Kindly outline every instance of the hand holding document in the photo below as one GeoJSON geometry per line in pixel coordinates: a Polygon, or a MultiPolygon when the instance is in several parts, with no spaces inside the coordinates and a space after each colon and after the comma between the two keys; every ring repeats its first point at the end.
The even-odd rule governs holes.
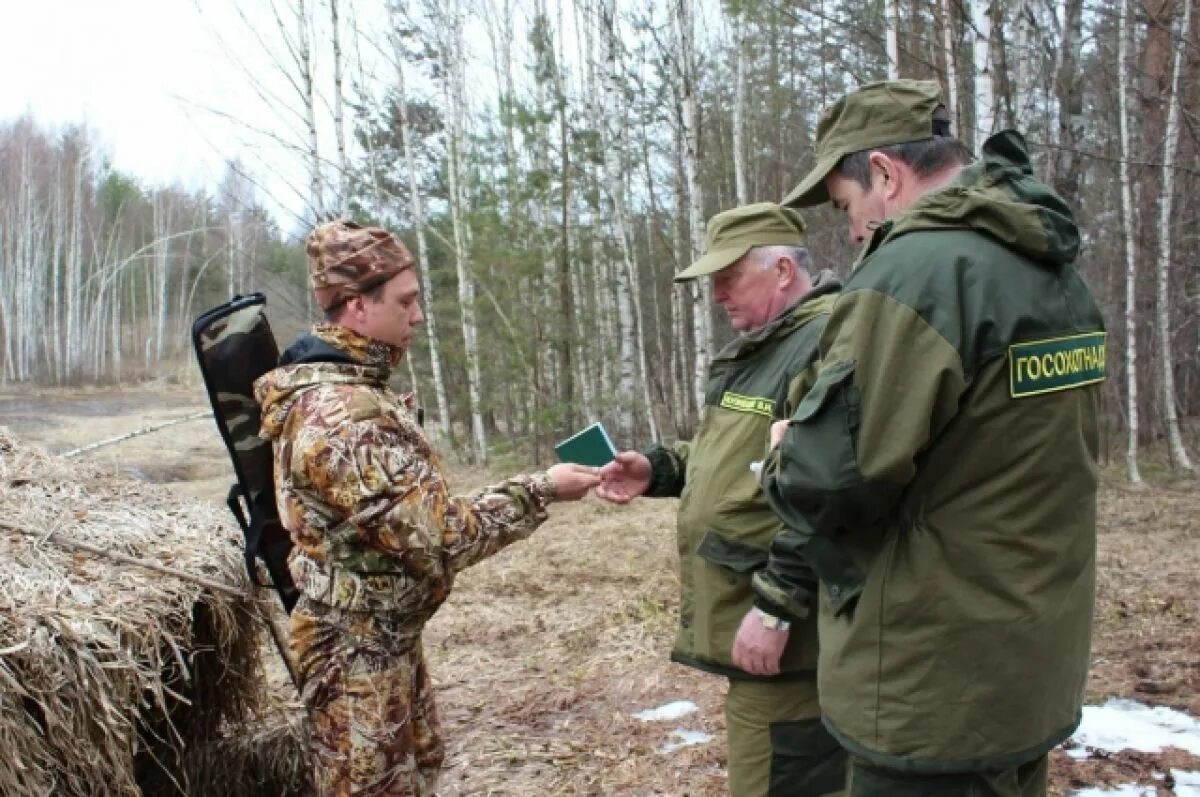
{"type": "Polygon", "coordinates": [[[616,449],[607,432],[600,422],[595,422],[555,446],[555,451],[562,462],[573,463],[595,467],[600,467],[612,461],[616,455],[616,449]]]}

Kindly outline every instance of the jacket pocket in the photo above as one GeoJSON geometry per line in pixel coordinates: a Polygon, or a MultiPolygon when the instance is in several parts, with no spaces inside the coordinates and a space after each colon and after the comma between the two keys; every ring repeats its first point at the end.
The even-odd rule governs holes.
{"type": "Polygon", "coordinates": [[[753,574],[764,567],[769,559],[767,550],[741,541],[709,527],[702,538],[691,561],[693,579],[691,593],[691,637],[693,650],[685,652],[727,667],[732,667],[731,652],[733,642],[743,617],[750,608],[753,595],[750,584],[753,574]]]}
{"type": "Polygon", "coordinates": [[[838,615],[852,608],[863,588],[865,575],[839,539],[846,529],[855,528],[861,521],[853,502],[828,500],[828,495],[861,486],[862,478],[857,462],[857,438],[860,424],[861,396],[853,380],[857,363],[852,360],[835,363],[824,368],[791,417],[793,424],[803,427],[803,446],[782,446],[775,476],[779,493],[787,502],[774,507],[788,526],[798,529],[823,528],[822,534],[809,537],[803,548],[804,555],[825,587],[827,598],[838,615]]]}
{"type": "Polygon", "coordinates": [[[768,559],[768,553],[766,549],[751,545],[729,537],[713,529],[708,529],[697,548],[697,555],[711,563],[738,573],[752,573],[766,566],[768,559]]]}
{"type": "Polygon", "coordinates": [[[839,393],[838,388],[852,376],[856,368],[856,361],[848,360],[836,363],[820,370],[816,380],[812,387],[802,399],[790,419],[797,422],[804,422],[813,417],[839,393]]]}

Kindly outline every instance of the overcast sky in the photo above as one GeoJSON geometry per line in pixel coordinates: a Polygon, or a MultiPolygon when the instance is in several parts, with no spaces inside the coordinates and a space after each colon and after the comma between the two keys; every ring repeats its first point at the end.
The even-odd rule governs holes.
{"type": "MultiPolygon", "coordinates": [[[[286,232],[294,229],[303,204],[305,165],[300,155],[277,141],[282,137],[304,146],[296,96],[287,89],[278,61],[262,47],[279,48],[280,34],[268,0],[0,0],[6,38],[0,53],[0,124],[30,112],[43,129],[85,123],[115,168],[154,186],[178,182],[189,190],[216,189],[228,159],[238,158],[262,188],[262,199],[286,232]]],[[[348,30],[345,41],[348,71],[377,90],[380,81],[389,82],[393,71],[371,45],[387,27],[382,0],[345,0],[342,5],[343,24],[370,32],[356,50],[348,30]]],[[[495,100],[495,72],[481,19],[473,17],[467,24],[468,54],[476,63],[467,90],[476,109],[495,100]]],[[[314,42],[318,89],[327,98],[321,82],[329,82],[328,41],[314,42]]],[[[515,2],[514,39],[523,45],[528,3],[515,2]]],[[[328,107],[317,113],[323,152],[330,149],[332,129],[328,107]]],[[[565,31],[568,67],[576,51],[572,14],[568,14],[565,31]]],[[[715,17],[715,2],[703,0],[699,44],[704,47],[705,17],[715,17]]],[[[328,20],[317,18],[314,37],[328,36],[328,20]]],[[[291,11],[291,0],[278,0],[283,15],[291,11]]],[[[557,19],[557,4],[551,0],[551,16],[557,19]]],[[[420,75],[409,74],[410,81],[420,84],[420,75]]],[[[517,53],[519,69],[527,56],[517,53]]]]}
{"type": "Polygon", "coordinates": [[[253,45],[231,0],[205,0],[202,13],[191,0],[0,0],[6,34],[0,57],[0,119],[7,122],[28,112],[45,128],[85,122],[115,167],[150,184],[180,183],[192,190],[214,187],[222,175],[226,158],[241,157],[275,196],[273,204],[287,206],[286,172],[292,168],[288,155],[264,149],[264,139],[251,134],[246,125],[261,128],[279,127],[279,117],[258,99],[225,43],[231,43],[243,60],[260,75],[270,71],[270,60],[253,45]],[[232,124],[210,108],[235,116],[242,124],[232,124]],[[282,174],[265,174],[273,168],[282,174]]]}

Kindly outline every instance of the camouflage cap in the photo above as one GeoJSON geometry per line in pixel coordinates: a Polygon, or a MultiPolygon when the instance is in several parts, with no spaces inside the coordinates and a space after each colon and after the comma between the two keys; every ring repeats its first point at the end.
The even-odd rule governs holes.
{"type": "Polygon", "coordinates": [[[403,243],[389,232],[379,227],[365,227],[345,218],[318,225],[309,235],[306,244],[312,286],[318,303],[323,310],[328,311],[356,295],[365,293],[413,265],[415,261],[403,243]]]}
{"type": "Polygon", "coordinates": [[[937,107],[945,105],[940,86],[936,81],[894,80],[867,84],[841,98],[825,109],[818,123],[814,145],[815,165],[796,188],[782,202],[788,207],[803,207],[821,204],[830,200],[824,180],[845,156],[855,152],[931,138],[934,134],[934,114],[937,107]]]}
{"type": "Polygon", "coordinates": [[[792,246],[805,246],[805,222],[798,211],[774,203],[764,202],[737,207],[717,214],[710,219],[707,226],[706,253],[674,277],[675,282],[683,282],[720,271],[736,262],[754,247],[775,245],[792,246]]]}

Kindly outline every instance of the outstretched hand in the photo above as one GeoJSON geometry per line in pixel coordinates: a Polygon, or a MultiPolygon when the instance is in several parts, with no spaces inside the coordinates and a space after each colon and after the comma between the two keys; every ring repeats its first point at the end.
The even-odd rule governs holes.
{"type": "Polygon", "coordinates": [[[652,474],[651,461],[643,454],[636,451],[622,451],[617,454],[614,460],[600,468],[601,485],[596,489],[596,496],[616,504],[625,504],[649,490],[652,474]]]}
{"type": "Polygon", "coordinates": [[[555,488],[555,497],[559,500],[577,500],[586,495],[589,490],[600,484],[600,477],[598,468],[570,463],[561,463],[551,466],[547,471],[547,475],[553,483],[555,488]]]}

